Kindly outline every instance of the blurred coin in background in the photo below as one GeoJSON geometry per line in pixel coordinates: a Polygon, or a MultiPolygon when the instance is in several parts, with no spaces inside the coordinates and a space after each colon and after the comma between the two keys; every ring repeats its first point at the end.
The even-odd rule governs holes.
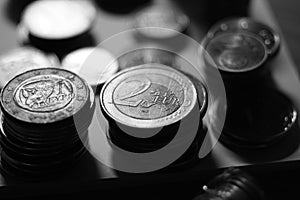
{"type": "Polygon", "coordinates": [[[59,58],[76,49],[88,46],[93,46],[95,43],[94,39],[90,32],[96,18],[96,9],[94,5],[91,1],[79,0],[74,1],[66,0],[58,0],[54,1],[50,0],[45,0],[41,1],[36,1],[28,5],[24,11],[22,17],[19,27],[21,28],[21,34],[20,38],[25,40],[24,43],[28,43],[46,52],[51,52],[56,53],[59,58]]]}
{"type": "Polygon", "coordinates": [[[11,79],[17,75],[32,69],[41,68],[53,67],[57,67],[59,65],[59,61],[55,55],[47,55],[37,49],[29,47],[20,47],[11,50],[4,54],[0,55],[0,88],[3,88],[6,83],[11,79]]]}
{"type": "Polygon", "coordinates": [[[91,47],[89,48],[84,48],[76,50],[68,54],[63,58],[62,63],[62,68],[73,72],[85,79],[92,87],[103,84],[118,71],[118,63],[116,59],[113,54],[106,50],[102,48],[96,47],[91,47]]]}

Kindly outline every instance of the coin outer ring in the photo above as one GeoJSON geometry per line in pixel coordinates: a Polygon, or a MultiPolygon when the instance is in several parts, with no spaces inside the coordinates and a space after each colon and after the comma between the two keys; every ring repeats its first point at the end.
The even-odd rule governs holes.
{"type": "Polygon", "coordinates": [[[165,65],[151,63],[153,64],[145,64],[130,68],[124,70],[116,74],[107,81],[103,87],[100,94],[100,103],[105,112],[108,116],[116,121],[125,125],[137,128],[157,128],[172,124],[179,121],[189,114],[194,107],[197,101],[197,92],[194,84],[190,81],[188,77],[176,70],[172,68],[165,65]],[[184,90],[184,100],[180,108],[170,115],[161,118],[148,120],[146,119],[138,119],[130,117],[120,112],[114,105],[108,102],[113,102],[113,93],[115,88],[119,82],[130,76],[130,74],[137,74],[151,72],[157,73],[161,73],[176,81],[176,78],[180,82],[184,90]],[[187,99],[188,96],[191,99],[187,99]]]}
{"type": "Polygon", "coordinates": [[[262,44],[262,45],[264,49],[264,57],[255,65],[251,67],[244,69],[231,69],[223,67],[219,67],[215,62],[212,57],[212,56],[205,54],[204,53],[204,58],[207,62],[212,64],[212,65],[217,67],[217,69],[223,71],[233,73],[239,73],[248,72],[256,69],[263,65],[263,63],[267,60],[268,56],[267,48],[258,36],[250,32],[242,31],[238,32],[224,32],[217,34],[207,34],[207,36],[202,40],[201,44],[207,52],[209,55],[209,53],[206,49],[210,42],[216,37],[220,37],[221,34],[230,34],[228,33],[235,34],[242,34],[248,37],[251,37],[255,39],[262,44]]]}
{"type": "Polygon", "coordinates": [[[7,83],[1,92],[0,98],[0,103],[3,113],[11,116],[12,117],[24,122],[35,123],[40,124],[57,122],[72,116],[78,112],[84,106],[90,95],[88,87],[86,82],[82,78],[71,72],[66,70],[54,68],[43,68],[39,69],[34,69],[18,75],[7,83]],[[15,93],[19,86],[24,82],[29,79],[39,75],[51,76],[55,75],[67,80],[71,82],[74,87],[74,96],[72,101],[68,105],[63,108],[53,112],[32,112],[22,108],[18,106],[14,98],[15,93]]]}

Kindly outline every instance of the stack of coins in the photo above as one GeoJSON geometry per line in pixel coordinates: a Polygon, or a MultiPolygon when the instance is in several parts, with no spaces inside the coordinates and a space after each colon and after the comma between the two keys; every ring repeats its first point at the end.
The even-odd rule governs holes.
{"type": "Polygon", "coordinates": [[[79,0],[74,1],[66,0],[58,0],[54,1],[50,0],[44,0],[42,1],[36,1],[28,5],[24,11],[22,17],[19,27],[22,31],[19,31],[21,39],[23,39],[23,43],[27,43],[40,49],[46,52],[55,52],[59,58],[72,51],[79,48],[96,45],[90,31],[96,16],[96,11],[95,7],[91,1],[79,0]]]}
{"type": "Polygon", "coordinates": [[[77,74],[86,80],[92,88],[96,91],[96,89],[100,89],[107,80],[117,72],[118,68],[118,63],[114,55],[107,50],[97,47],[88,47],[86,48],[82,48],[74,51],[66,55],[63,59],[61,64],[63,69],[69,70],[77,74]]]}
{"type": "Polygon", "coordinates": [[[10,175],[26,177],[42,177],[50,175],[72,166],[86,151],[84,145],[88,140],[87,130],[92,118],[94,107],[94,96],[86,82],[78,76],[66,70],[51,68],[45,69],[37,69],[28,71],[17,76],[8,82],[2,91],[1,96],[2,124],[1,122],[1,146],[3,150],[1,153],[1,161],[2,169],[10,175]]]}
{"type": "MultiPolygon", "coordinates": [[[[202,127],[202,118],[206,112],[207,100],[207,93],[204,85],[199,82],[196,87],[190,79],[182,73],[170,67],[159,64],[151,63],[129,68],[118,73],[105,83],[101,91],[100,96],[101,109],[109,124],[109,131],[108,136],[113,144],[127,151],[141,153],[152,152],[162,148],[170,143],[179,132],[183,129],[187,132],[179,137],[172,148],[177,145],[180,146],[181,142],[189,137],[189,132],[181,124],[182,120],[190,120],[191,117],[196,119],[197,124],[191,121],[189,127],[197,125],[197,136],[204,134],[202,127]],[[195,113],[200,113],[199,118],[195,117],[195,113]]],[[[181,159],[180,163],[176,163],[177,166],[185,162],[187,158],[195,158],[197,154],[192,150],[202,141],[196,136],[191,147],[181,159]],[[189,155],[192,151],[193,155],[189,155]]]]}
{"type": "Polygon", "coordinates": [[[47,55],[37,49],[29,47],[20,47],[11,50],[0,56],[0,89],[3,88],[6,83],[15,76],[26,71],[33,69],[45,67],[52,67],[57,66],[59,62],[57,57],[54,55],[47,55]]]}
{"type": "Polygon", "coordinates": [[[247,18],[237,18],[239,19],[224,20],[213,26],[208,32],[207,36],[203,39],[202,44],[207,53],[204,54],[204,61],[208,67],[214,67],[218,69],[223,79],[226,92],[227,102],[227,109],[226,118],[223,131],[220,140],[230,147],[258,148],[267,147],[279,141],[284,137],[292,133],[292,129],[296,123],[297,111],[291,100],[277,89],[272,76],[272,67],[270,59],[275,56],[279,49],[280,45],[280,39],[278,34],[271,28],[266,25],[247,18]]]}

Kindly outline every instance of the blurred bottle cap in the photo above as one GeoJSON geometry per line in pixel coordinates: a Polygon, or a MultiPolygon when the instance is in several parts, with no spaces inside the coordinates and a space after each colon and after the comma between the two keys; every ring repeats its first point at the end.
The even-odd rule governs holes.
{"type": "Polygon", "coordinates": [[[176,8],[164,5],[156,6],[144,9],[137,13],[134,27],[139,29],[136,30],[143,35],[152,38],[160,39],[173,37],[176,36],[176,31],[180,32],[184,32],[188,26],[190,21],[187,15],[186,15],[176,8]],[[146,28],[149,27],[149,29],[146,28]]]}
{"type": "Polygon", "coordinates": [[[21,22],[28,32],[38,37],[48,39],[58,39],[69,38],[80,34],[84,32],[89,29],[94,21],[96,14],[96,9],[94,5],[90,1],[82,0],[71,1],[71,0],[45,0],[41,1],[36,1],[32,3],[27,6],[23,13],[21,22]]]}

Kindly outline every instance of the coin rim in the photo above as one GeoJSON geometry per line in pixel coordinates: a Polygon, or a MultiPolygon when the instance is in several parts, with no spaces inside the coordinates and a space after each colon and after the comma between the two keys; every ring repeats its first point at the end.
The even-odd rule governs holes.
{"type": "MultiPolygon", "coordinates": [[[[197,91],[192,81],[185,75],[177,70],[165,65],[156,63],[152,63],[148,64],[144,64],[129,68],[119,72],[109,79],[105,84],[102,89],[100,93],[100,104],[107,115],[112,119],[124,125],[133,127],[138,128],[157,128],[165,126],[179,121],[189,114],[192,111],[196,104],[198,95],[197,96],[197,91]],[[188,85],[187,88],[193,95],[191,102],[192,102],[188,109],[189,110],[184,111],[184,114],[178,115],[178,117],[175,117],[175,120],[168,120],[169,116],[175,115],[173,114],[160,118],[154,120],[142,119],[136,119],[128,116],[122,113],[115,108],[116,111],[121,114],[122,118],[114,115],[110,112],[106,102],[105,98],[113,98],[111,97],[104,97],[107,95],[106,91],[108,87],[110,87],[111,82],[115,81],[115,79],[119,78],[125,74],[137,70],[144,70],[147,69],[153,69],[164,70],[168,72],[173,72],[182,77],[188,85]]],[[[177,112],[182,109],[182,106],[176,111],[177,112]]],[[[186,101],[186,97],[183,103],[186,101]]],[[[186,90],[185,93],[186,96],[186,90]]]]}
{"type": "MultiPolygon", "coordinates": [[[[4,115],[7,114],[14,119],[19,120],[26,123],[41,124],[55,123],[56,122],[62,121],[77,114],[84,106],[88,101],[91,92],[86,81],[79,76],[72,72],[64,69],[58,68],[40,68],[36,69],[33,69],[20,74],[11,79],[3,88],[1,91],[0,96],[0,106],[4,115]],[[68,76],[72,76],[77,77],[80,82],[81,82],[83,87],[82,90],[85,90],[86,95],[84,100],[80,104],[79,102],[79,107],[77,107],[76,111],[73,111],[72,114],[68,114],[63,117],[57,118],[53,120],[49,120],[49,116],[48,118],[48,122],[38,122],[33,120],[29,120],[28,117],[24,118],[25,117],[18,117],[14,115],[8,110],[3,101],[4,101],[4,94],[12,82],[28,73],[28,74],[32,73],[31,77],[30,78],[35,76],[34,72],[36,71],[47,71],[51,72],[47,75],[51,75],[54,71],[60,71],[68,74],[60,77],[67,79],[76,87],[74,89],[76,90],[74,99],[72,101],[71,105],[74,105],[74,101],[75,102],[79,101],[77,99],[78,96],[77,91],[80,90],[72,81],[67,78],[68,76]]],[[[11,100],[9,104],[13,103],[16,109],[24,112],[25,110],[20,108],[15,102],[14,100],[14,96],[15,90],[19,87],[21,83],[25,81],[26,80],[22,80],[18,85],[17,83],[14,89],[13,87],[11,93],[10,91],[11,99],[10,97],[11,100]]],[[[61,109],[56,112],[65,111],[68,106],[61,109]]],[[[33,112],[29,112],[30,113],[38,115],[43,115],[43,113],[39,113],[39,114],[33,112]]],[[[46,75],[46,74],[40,74],[42,75],[46,75]]],[[[28,112],[29,111],[27,109],[26,112],[28,112]]],[[[54,75],[58,75],[56,74],[54,73],[54,75]]],[[[27,114],[24,115],[28,115],[28,113],[27,114]]]]}

